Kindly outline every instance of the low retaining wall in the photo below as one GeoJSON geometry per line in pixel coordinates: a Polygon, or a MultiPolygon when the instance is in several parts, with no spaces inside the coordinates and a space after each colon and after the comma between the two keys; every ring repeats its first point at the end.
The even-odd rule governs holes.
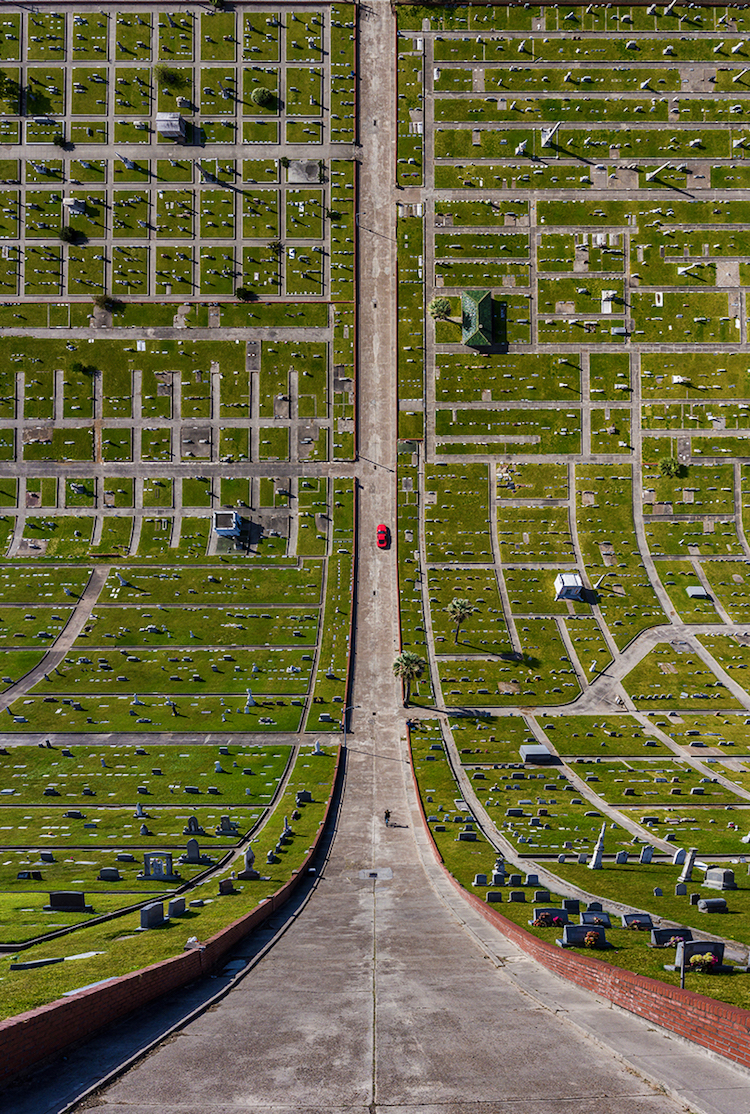
{"type": "Polygon", "coordinates": [[[235,944],[269,917],[290,897],[305,876],[315,855],[330,812],[332,799],[337,786],[342,756],[339,750],[330,796],[311,850],[295,874],[266,901],[208,939],[203,950],[190,950],[86,990],[0,1022],[0,1083],[7,1082],[43,1059],[84,1038],[159,997],[207,974],[235,944]]]}
{"type": "Polygon", "coordinates": [[[670,985],[559,947],[539,938],[503,916],[493,907],[463,887],[445,867],[422,808],[416,776],[412,765],[412,772],[423,824],[436,857],[451,883],[478,912],[524,952],[554,974],[690,1041],[750,1069],[750,1012],[695,992],[670,985]]]}

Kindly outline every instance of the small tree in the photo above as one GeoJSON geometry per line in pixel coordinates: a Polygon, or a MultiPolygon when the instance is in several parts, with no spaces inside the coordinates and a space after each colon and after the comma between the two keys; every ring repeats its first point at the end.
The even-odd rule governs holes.
{"type": "Polygon", "coordinates": [[[58,237],[61,242],[69,244],[75,244],[79,242],[81,235],[80,233],[69,226],[63,226],[58,233],[58,237]]]}
{"type": "Polygon", "coordinates": [[[53,137],[53,144],[59,148],[65,149],[67,145],[64,134],[60,133],[56,133],[53,137]]]}
{"type": "Polygon", "coordinates": [[[244,286],[240,286],[235,291],[235,295],[241,302],[249,302],[257,300],[257,294],[252,290],[244,286]]]}
{"type": "Polygon", "coordinates": [[[337,222],[341,220],[342,215],[340,211],[328,208],[325,208],[325,217],[333,222],[337,222]]]}
{"type": "Polygon", "coordinates": [[[279,158],[280,165],[284,168],[288,168],[290,164],[290,160],[287,156],[283,156],[279,158]]]}
{"type": "Polygon", "coordinates": [[[273,105],[275,101],[275,96],[270,88],[263,86],[257,86],[252,91],[250,95],[250,99],[255,106],[264,107],[269,107],[273,105]]]}
{"type": "Polygon", "coordinates": [[[451,313],[451,301],[446,297],[434,297],[428,305],[428,312],[435,320],[445,320],[449,318],[451,313]]]}
{"type": "Polygon", "coordinates": [[[395,660],[392,667],[394,675],[400,678],[405,686],[403,706],[408,707],[410,699],[411,684],[421,676],[426,666],[426,661],[415,652],[404,650],[395,660]]]}
{"type": "Polygon", "coordinates": [[[269,245],[270,250],[277,256],[280,256],[283,250],[283,243],[279,238],[270,242],[269,245]]]}
{"type": "Polygon", "coordinates": [[[678,478],[682,473],[682,466],[679,461],[672,457],[665,457],[660,459],[659,465],[661,474],[666,477],[671,478],[678,478]]]}
{"type": "Polygon", "coordinates": [[[174,89],[181,88],[187,84],[187,78],[184,72],[180,70],[172,68],[163,64],[160,64],[155,67],[154,72],[157,82],[169,89],[174,89]]]}
{"type": "Polygon", "coordinates": [[[464,598],[453,598],[445,610],[451,617],[455,623],[454,642],[458,643],[459,630],[462,624],[476,609],[472,606],[469,600],[464,598]]]}

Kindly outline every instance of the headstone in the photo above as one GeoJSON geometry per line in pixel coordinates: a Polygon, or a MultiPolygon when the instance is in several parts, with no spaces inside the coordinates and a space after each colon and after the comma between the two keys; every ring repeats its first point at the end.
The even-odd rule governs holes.
{"type": "Polygon", "coordinates": [[[647,844],[641,850],[639,858],[639,862],[641,865],[650,864],[652,860],[653,852],[653,846],[647,844]]]}
{"type": "Polygon", "coordinates": [[[312,754],[316,756],[320,756],[324,754],[321,745],[320,740],[316,740],[312,754]]]}
{"type": "Polygon", "coordinates": [[[139,834],[142,836],[148,836],[152,835],[152,834],[145,823],[140,826],[139,834]]]}
{"type": "Polygon", "coordinates": [[[539,886],[540,884],[538,874],[528,874],[526,878],[525,885],[528,886],[539,886]]]}
{"type": "Polygon", "coordinates": [[[588,903],[587,906],[587,911],[592,912],[601,912],[603,908],[601,902],[595,900],[588,903]]]}
{"type": "Polygon", "coordinates": [[[184,897],[177,897],[170,899],[168,904],[167,915],[170,918],[183,914],[186,910],[186,903],[184,897]]]}
{"type": "Polygon", "coordinates": [[[615,863],[618,865],[627,865],[628,861],[628,852],[624,850],[617,851],[615,858],[615,863]]]}
{"type": "Polygon", "coordinates": [[[219,888],[218,892],[220,896],[231,894],[236,892],[231,878],[219,880],[219,888]]]}
{"type": "Polygon", "coordinates": [[[476,887],[484,887],[488,885],[487,879],[487,875],[482,873],[477,873],[474,877],[473,885],[476,887]]]}
{"type": "Polygon", "coordinates": [[[185,863],[200,863],[200,854],[199,845],[196,839],[192,838],[187,841],[186,850],[185,863]]]}
{"type": "Polygon", "coordinates": [[[558,854],[557,859],[558,863],[563,864],[566,862],[566,856],[563,854],[558,854]]]}
{"type": "Polygon", "coordinates": [[[631,928],[643,931],[653,929],[653,923],[650,914],[646,913],[630,913],[621,915],[622,927],[631,928]]]}
{"type": "Polygon", "coordinates": [[[189,817],[187,825],[183,830],[183,835],[198,836],[205,836],[206,834],[199,822],[196,816],[193,815],[189,817]]]}
{"type": "Polygon", "coordinates": [[[584,947],[585,938],[588,933],[595,932],[598,938],[597,943],[597,948],[607,948],[612,946],[606,939],[605,928],[588,925],[572,925],[568,924],[563,927],[563,938],[557,942],[562,947],[584,947]]]}
{"type": "Polygon", "coordinates": [[[539,889],[534,892],[533,899],[534,903],[548,903],[551,899],[550,894],[547,890],[543,890],[539,889]]]}
{"type": "Polygon", "coordinates": [[[691,893],[689,896],[689,901],[691,906],[696,906],[700,900],[700,893],[691,893]]]}
{"type": "Polygon", "coordinates": [[[733,890],[737,889],[733,870],[716,867],[710,867],[706,872],[703,885],[706,887],[721,890],[733,890]]]}
{"type": "Polygon", "coordinates": [[[683,957],[688,970],[691,956],[710,954],[715,956],[717,961],[717,967],[723,964],[725,946],[723,941],[691,940],[682,940],[677,944],[674,963],[676,968],[681,968],[683,957]]]}
{"type": "Polygon", "coordinates": [[[43,876],[41,871],[37,870],[22,870],[17,873],[17,880],[24,880],[43,881],[43,876]]]}
{"type": "Polygon", "coordinates": [[[227,814],[220,817],[220,824],[216,827],[215,831],[217,835],[229,835],[234,836],[238,834],[239,828],[238,822],[231,820],[227,814]]]}
{"type": "Polygon", "coordinates": [[[687,892],[687,887],[685,883],[677,883],[675,886],[675,896],[685,896],[687,892]]]}
{"type": "Polygon", "coordinates": [[[679,877],[678,882],[685,883],[692,881],[692,874],[698,849],[691,847],[688,852],[684,864],[683,869],[679,877]]]}
{"type": "Polygon", "coordinates": [[[588,864],[588,869],[593,870],[602,870],[602,860],[604,845],[604,837],[606,830],[606,823],[603,823],[597,842],[595,846],[591,860],[588,864]]]}
{"type": "Polygon", "coordinates": [[[562,904],[565,911],[571,915],[579,915],[580,911],[580,903],[579,899],[568,898],[563,900],[562,904]]]}
{"type": "Polygon", "coordinates": [[[98,877],[99,880],[109,882],[116,882],[122,880],[119,870],[114,867],[102,867],[99,872],[98,877]]]}
{"type": "Polygon", "coordinates": [[[508,897],[509,902],[525,902],[525,892],[522,890],[510,890],[508,897]]]}
{"type": "Polygon", "coordinates": [[[221,746],[219,749],[219,754],[223,756],[229,756],[230,752],[229,753],[229,748],[226,746],[221,746]]]}
{"type": "Polygon", "coordinates": [[[588,861],[588,855],[584,852],[578,854],[577,859],[578,865],[586,865],[588,861]]]}
{"type": "Polygon", "coordinates": [[[541,917],[549,917],[551,921],[557,920],[560,927],[569,923],[569,914],[565,909],[546,907],[535,907],[533,911],[533,916],[532,923],[541,917]]]}
{"type": "Polygon", "coordinates": [[[502,902],[503,898],[502,891],[489,890],[486,895],[486,902],[491,903],[498,903],[502,902]]]}
{"type": "Polygon", "coordinates": [[[267,858],[266,860],[267,864],[277,864],[280,860],[271,848],[267,853],[267,858]]]}
{"type": "Polygon", "coordinates": [[[687,940],[692,940],[692,931],[688,928],[678,927],[676,928],[653,928],[651,931],[651,945],[655,947],[662,947],[670,943],[672,939],[680,938],[687,940]]]}
{"type": "Polygon", "coordinates": [[[44,907],[45,911],[64,912],[93,912],[93,907],[85,903],[85,893],[78,891],[57,891],[49,893],[49,904],[44,907]]]}
{"type": "Polygon", "coordinates": [[[130,853],[121,852],[116,855],[116,861],[127,862],[135,862],[135,856],[130,853]]]}
{"type": "Polygon", "coordinates": [[[244,870],[239,873],[238,878],[245,880],[257,880],[260,876],[258,871],[254,869],[255,853],[249,844],[245,849],[244,854],[244,870]]]}
{"type": "Polygon", "coordinates": [[[700,899],[697,904],[698,911],[705,913],[724,913],[728,912],[726,899],[722,898],[708,898],[706,899],[700,899]]]}
{"type": "Polygon", "coordinates": [[[221,765],[221,762],[217,760],[216,762],[215,760],[215,772],[218,773],[223,773],[224,771],[221,765]]]}
{"type": "Polygon", "coordinates": [[[590,911],[588,910],[581,913],[580,918],[581,925],[596,926],[598,925],[605,928],[611,928],[611,923],[609,913],[601,910],[597,911],[590,911]]]}
{"type": "Polygon", "coordinates": [[[56,861],[54,855],[51,851],[41,851],[39,855],[40,861],[44,863],[53,863],[56,861]]]}
{"type": "Polygon", "coordinates": [[[658,887],[654,887],[653,894],[655,897],[659,897],[663,896],[663,892],[662,888],[658,887]]]}
{"type": "Polygon", "coordinates": [[[171,852],[149,852],[144,854],[144,869],[136,878],[141,881],[145,880],[168,881],[181,881],[181,875],[173,869],[173,857],[171,852]]]}
{"type": "Polygon", "coordinates": [[[161,926],[164,922],[163,902],[155,902],[141,908],[140,915],[140,929],[147,930],[161,926]]]}
{"type": "Polygon", "coordinates": [[[684,864],[686,857],[686,852],[684,848],[678,848],[675,852],[672,861],[673,865],[680,865],[684,864]]]}
{"type": "Polygon", "coordinates": [[[512,886],[518,886],[523,884],[522,879],[522,875],[515,873],[509,875],[508,880],[508,884],[512,886]]]}
{"type": "Polygon", "coordinates": [[[296,804],[299,805],[305,803],[311,803],[313,800],[312,795],[310,791],[305,789],[306,790],[299,790],[296,795],[296,804]]]}

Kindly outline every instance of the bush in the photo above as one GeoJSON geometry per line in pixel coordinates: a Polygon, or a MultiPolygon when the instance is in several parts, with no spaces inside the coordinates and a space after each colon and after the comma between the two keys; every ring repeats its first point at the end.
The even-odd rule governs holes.
{"type": "Polygon", "coordinates": [[[659,462],[660,471],[663,476],[670,478],[677,478],[683,475],[683,466],[677,460],[672,457],[664,457],[659,462]]]}
{"type": "Polygon", "coordinates": [[[275,103],[275,96],[271,90],[264,86],[258,86],[251,91],[250,98],[253,104],[262,107],[269,107],[275,103]]]}
{"type": "Polygon", "coordinates": [[[184,87],[188,82],[186,75],[183,71],[171,68],[165,65],[161,64],[155,67],[154,73],[158,82],[170,89],[175,89],[184,87]]]}
{"type": "Polygon", "coordinates": [[[238,299],[243,302],[249,302],[257,300],[257,294],[245,286],[241,286],[236,289],[235,294],[238,299]]]}
{"type": "Polygon", "coordinates": [[[451,303],[449,298],[445,297],[434,297],[428,305],[428,312],[434,319],[441,320],[446,320],[450,317],[451,311],[451,303]]]}
{"type": "Polygon", "coordinates": [[[73,244],[79,243],[82,238],[82,233],[68,226],[64,226],[59,230],[58,235],[59,240],[64,243],[73,244]]]}

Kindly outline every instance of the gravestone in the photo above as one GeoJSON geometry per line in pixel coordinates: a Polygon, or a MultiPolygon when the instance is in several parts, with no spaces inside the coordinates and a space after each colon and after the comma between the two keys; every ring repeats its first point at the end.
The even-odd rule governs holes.
{"type": "Polygon", "coordinates": [[[617,851],[615,858],[615,863],[618,865],[627,865],[628,861],[628,852],[624,850],[617,851]]]}
{"type": "Polygon", "coordinates": [[[170,918],[184,914],[186,910],[186,903],[184,897],[177,897],[170,899],[168,904],[167,915],[170,918]]]}
{"type": "Polygon", "coordinates": [[[675,896],[685,896],[687,892],[687,887],[685,883],[677,883],[675,886],[675,896]]]}
{"type": "Polygon", "coordinates": [[[219,888],[218,892],[220,896],[231,894],[236,892],[231,878],[219,880],[219,888]]]}
{"type": "Polygon", "coordinates": [[[681,938],[688,941],[692,940],[692,932],[689,928],[681,927],[675,928],[652,928],[651,933],[651,945],[654,947],[662,947],[669,944],[672,939],[681,938]]]}
{"type": "Polygon", "coordinates": [[[93,912],[93,907],[85,903],[85,893],[78,891],[58,891],[49,893],[49,904],[43,907],[45,911],[62,912],[93,912]]]}
{"type": "Polygon", "coordinates": [[[560,927],[569,923],[569,914],[565,909],[553,908],[546,906],[541,907],[535,907],[533,911],[533,917],[531,923],[540,917],[548,915],[552,919],[557,919],[560,927]]]}
{"type": "Polygon", "coordinates": [[[173,870],[173,855],[168,852],[150,852],[144,854],[144,869],[137,877],[138,880],[161,881],[181,881],[181,875],[173,870]]]}
{"type": "Polygon", "coordinates": [[[116,882],[122,880],[119,870],[114,867],[102,867],[99,872],[97,879],[108,882],[116,882]]]}
{"type": "Polygon", "coordinates": [[[563,854],[558,854],[557,859],[558,863],[563,864],[566,862],[566,856],[563,854]]]}
{"type": "Polygon", "coordinates": [[[266,860],[267,864],[277,864],[280,860],[271,848],[267,853],[267,858],[266,860]]]}
{"type": "Polygon", "coordinates": [[[149,930],[161,926],[164,922],[163,902],[154,902],[141,908],[140,913],[140,926],[141,930],[149,930]]]}
{"type": "Polygon", "coordinates": [[[556,941],[560,947],[583,947],[586,935],[591,932],[595,932],[598,938],[597,943],[597,948],[608,948],[612,946],[606,939],[605,929],[602,927],[593,927],[589,925],[574,925],[566,924],[563,929],[563,936],[561,940],[556,941]]]}
{"type": "Polygon", "coordinates": [[[222,815],[220,818],[220,823],[215,829],[215,833],[218,835],[225,835],[234,836],[238,834],[239,830],[239,824],[237,821],[231,820],[228,815],[222,815]]]}
{"type": "Polygon", "coordinates": [[[525,885],[528,886],[539,886],[540,884],[538,874],[528,874],[526,878],[525,885]]]}
{"type": "Polygon", "coordinates": [[[511,902],[525,902],[525,891],[511,890],[508,896],[508,900],[511,902]]]}
{"type": "Polygon", "coordinates": [[[199,845],[196,839],[192,838],[188,840],[186,847],[186,855],[183,857],[183,861],[187,863],[200,863],[200,854],[199,845]]]}
{"type": "Polygon", "coordinates": [[[603,908],[601,902],[597,901],[592,901],[587,904],[587,912],[601,912],[603,908]]]}
{"type": "Polygon", "coordinates": [[[491,903],[498,903],[502,902],[503,898],[502,891],[491,890],[486,893],[486,902],[491,903]]]}
{"type": "Polygon", "coordinates": [[[683,869],[677,881],[681,883],[686,883],[692,881],[692,874],[698,849],[691,847],[688,852],[687,856],[684,863],[683,869]]]}
{"type": "Polygon", "coordinates": [[[54,855],[51,851],[44,851],[44,850],[39,853],[39,858],[41,862],[46,863],[53,863],[56,861],[54,855]]]}
{"type": "Polygon", "coordinates": [[[602,911],[590,911],[588,910],[581,913],[580,918],[580,924],[590,926],[600,926],[604,928],[611,928],[611,923],[609,913],[602,911]]]}
{"type": "Polygon", "coordinates": [[[482,873],[478,873],[474,875],[473,886],[478,887],[484,887],[488,885],[487,879],[487,875],[482,873]]]}
{"type": "Polygon", "coordinates": [[[563,909],[570,915],[579,915],[580,911],[580,899],[567,898],[562,901],[563,909]]]}
{"type": "Polygon", "coordinates": [[[149,836],[153,834],[148,828],[145,823],[140,826],[139,833],[142,836],[149,836]]]}
{"type": "Polygon", "coordinates": [[[296,804],[298,805],[306,803],[311,803],[313,799],[311,792],[305,789],[303,790],[299,790],[296,795],[296,804]]]}
{"type": "Polygon", "coordinates": [[[650,914],[646,913],[628,913],[621,915],[622,926],[627,928],[634,927],[640,930],[653,930],[653,923],[650,914]]]}
{"type": "Polygon", "coordinates": [[[639,862],[641,865],[650,864],[652,860],[653,852],[653,846],[647,844],[641,850],[639,858],[639,862]]]}
{"type": "Polygon", "coordinates": [[[26,880],[43,881],[43,876],[40,870],[22,870],[17,873],[17,880],[26,880]]]}
{"type": "Polygon", "coordinates": [[[697,904],[698,910],[704,913],[723,914],[728,912],[726,899],[722,898],[708,898],[706,899],[700,899],[697,904]]]}
{"type": "Polygon", "coordinates": [[[722,966],[724,957],[725,946],[723,941],[689,940],[683,940],[677,944],[674,963],[675,968],[680,969],[684,955],[685,966],[689,968],[689,962],[692,956],[710,954],[715,956],[717,960],[717,966],[722,966]]]}
{"type": "Polygon", "coordinates": [[[703,885],[706,887],[721,890],[733,890],[737,889],[733,870],[716,867],[710,867],[706,872],[703,885]]]}
{"type": "Polygon", "coordinates": [[[546,890],[541,890],[535,890],[533,897],[534,903],[547,903],[551,900],[550,893],[546,890]]]}
{"type": "Polygon", "coordinates": [[[122,852],[116,855],[116,861],[127,862],[135,862],[135,856],[130,853],[122,852]]]}
{"type": "Polygon", "coordinates": [[[655,897],[659,897],[663,896],[663,892],[662,888],[658,887],[654,887],[653,894],[655,897]]]}
{"type": "Polygon", "coordinates": [[[577,861],[579,865],[586,865],[588,861],[588,856],[584,851],[583,853],[579,853],[577,857],[577,861]]]}
{"type": "Polygon", "coordinates": [[[691,893],[689,896],[689,901],[691,906],[696,906],[700,900],[700,893],[691,893]]]}
{"type": "Polygon", "coordinates": [[[193,815],[189,817],[187,825],[183,830],[183,835],[198,836],[205,836],[206,834],[204,830],[201,826],[196,816],[193,815]]]}
{"type": "Polygon", "coordinates": [[[508,880],[508,884],[512,886],[517,886],[522,885],[522,875],[515,873],[509,875],[508,880]]]}
{"type": "Polygon", "coordinates": [[[673,865],[681,865],[685,863],[686,857],[686,852],[684,848],[678,848],[675,852],[673,856],[672,861],[673,865]]]}
{"type": "Polygon", "coordinates": [[[244,854],[244,869],[238,874],[238,878],[244,880],[256,880],[260,878],[259,872],[254,869],[255,853],[249,844],[245,849],[244,854]]]}

